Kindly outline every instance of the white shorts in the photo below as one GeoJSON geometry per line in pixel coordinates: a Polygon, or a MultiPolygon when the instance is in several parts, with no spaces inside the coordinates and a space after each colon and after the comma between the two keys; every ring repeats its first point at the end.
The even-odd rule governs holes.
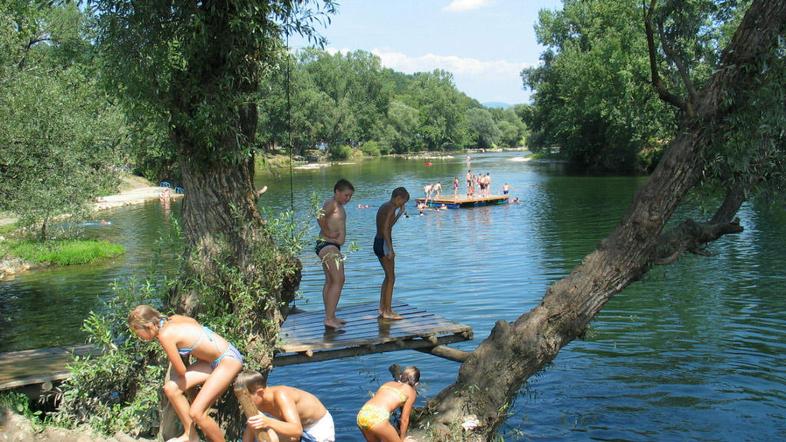
{"type": "Polygon", "coordinates": [[[301,437],[301,441],[310,442],[335,442],[335,431],[333,419],[328,410],[326,414],[316,422],[308,427],[303,429],[303,433],[301,437]]]}

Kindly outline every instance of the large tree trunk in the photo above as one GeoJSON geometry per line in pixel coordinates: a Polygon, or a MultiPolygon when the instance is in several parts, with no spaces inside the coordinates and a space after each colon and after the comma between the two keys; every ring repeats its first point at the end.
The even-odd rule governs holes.
{"type": "MultiPolygon", "coordinates": [[[[758,62],[766,57],[786,23],[786,3],[781,0],[753,1],[723,57],[721,70],[716,71],[707,87],[698,94],[695,119],[683,121],[681,132],[671,144],[668,151],[646,184],[637,194],[628,213],[617,228],[568,276],[549,287],[540,305],[522,315],[513,324],[501,320],[461,367],[456,381],[431,400],[413,436],[438,440],[490,440],[506,416],[504,412],[526,380],[555,358],[560,349],[585,331],[588,324],[612,296],[642,276],[656,259],[662,230],[683,196],[695,185],[704,165],[703,154],[718,135],[713,132],[733,108],[735,99],[752,84],[759,71],[758,62]],[[461,430],[461,424],[476,418],[479,424],[473,431],[461,430]]],[[[730,210],[721,208],[726,219],[730,210]]]]}

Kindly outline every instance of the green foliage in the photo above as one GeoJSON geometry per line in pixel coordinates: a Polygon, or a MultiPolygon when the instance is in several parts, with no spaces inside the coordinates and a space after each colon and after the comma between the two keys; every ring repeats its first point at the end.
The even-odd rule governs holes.
{"type": "Polygon", "coordinates": [[[46,239],[48,223],[55,217],[66,214],[77,217],[88,212],[88,204],[95,196],[116,186],[115,167],[119,159],[117,153],[123,145],[123,116],[97,87],[91,62],[92,52],[85,36],[81,34],[83,18],[76,6],[57,8],[39,8],[25,2],[0,3],[0,26],[7,30],[0,39],[0,46],[8,50],[0,59],[0,132],[0,210],[12,212],[18,216],[20,226],[40,226],[41,237],[46,239]]]}
{"type": "Polygon", "coordinates": [[[467,120],[471,130],[473,143],[476,147],[483,148],[490,148],[495,146],[501,134],[499,129],[493,119],[491,114],[488,110],[480,108],[468,109],[467,116],[467,120]]]}
{"type": "Polygon", "coordinates": [[[93,263],[98,260],[114,257],[126,252],[123,246],[105,241],[87,240],[64,240],[40,242],[40,241],[23,240],[11,244],[9,248],[10,253],[27,261],[38,263],[44,263],[58,265],[72,265],[93,263]]]}
{"type": "Polygon", "coordinates": [[[52,421],[59,425],[74,427],[80,424],[88,424],[93,428],[109,435],[118,431],[137,436],[154,436],[158,425],[158,411],[166,357],[156,342],[144,342],[131,335],[125,317],[133,307],[143,303],[160,306],[161,287],[150,283],[138,284],[134,279],[122,284],[118,283],[113,286],[113,295],[99,314],[92,311],[82,327],[89,336],[88,340],[99,347],[103,352],[99,357],[78,357],[68,365],[71,375],[59,389],[56,399],[59,405],[57,411],[52,414],[52,421]]]}
{"type": "Polygon", "coordinates": [[[364,143],[360,146],[360,150],[366,155],[370,156],[377,157],[381,155],[381,147],[379,142],[371,140],[373,141],[368,141],[364,143]]]}
{"type": "Polygon", "coordinates": [[[131,113],[147,115],[166,128],[172,143],[170,148],[189,159],[191,166],[222,163],[230,165],[246,160],[255,144],[256,113],[254,103],[260,81],[272,72],[280,68],[283,60],[283,43],[281,37],[284,31],[300,34],[321,43],[312,26],[335,11],[332,1],[294,2],[284,0],[263,2],[251,1],[208,3],[186,3],[135,2],[118,0],[98,0],[91,2],[96,19],[97,44],[101,51],[108,88],[122,92],[131,113]]]}
{"type": "Polygon", "coordinates": [[[349,159],[352,155],[353,150],[351,146],[343,144],[338,145],[332,145],[328,150],[328,155],[331,160],[336,161],[343,161],[349,159]]]}
{"type": "Polygon", "coordinates": [[[641,2],[630,0],[603,1],[597,0],[584,1],[568,0],[560,11],[541,11],[536,29],[538,40],[548,48],[541,56],[543,65],[522,71],[524,85],[533,89],[534,108],[518,110],[533,133],[527,144],[535,150],[556,145],[561,147],[561,152],[577,166],[591,172],[636,172],[636,154],[640,149],[656,147],[649,145],[649,140],[670,140],[674,133],[675,111],[658,99],[649,83],[649,65],[642,21],[641,2]]]}

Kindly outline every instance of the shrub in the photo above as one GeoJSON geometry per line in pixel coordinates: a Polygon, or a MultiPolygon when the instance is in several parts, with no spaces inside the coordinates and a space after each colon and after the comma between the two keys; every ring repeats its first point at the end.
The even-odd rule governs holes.
{"type": "Polygon", "coordinates": [[[376,141],[369,141],[360,146],[360,150],[366,155],[370,156],[377,157],[381,155],[381,150],[380,143],[376,141]]]}
{"type": "Polygon", "coordinates": [[[346,160],[350,158],[352,154],[352,150],[351,146],[347,145],[332,145],[328,150],[328,155],[331,160],[336,161],[341,161],[346,160]]]}

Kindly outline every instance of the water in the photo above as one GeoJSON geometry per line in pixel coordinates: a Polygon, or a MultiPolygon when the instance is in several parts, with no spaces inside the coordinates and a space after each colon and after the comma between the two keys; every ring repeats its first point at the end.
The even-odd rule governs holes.
{"type": "MultiPolygon", "coordinates": [[[[685,256],[672,266],[656,267],[643,279],[612,299],[592,324],[586,339],[569,344],[548,368],[533,378],[517,397],[502,432],[506,440],[756,440],[786,439],[786,371],[783,354],[786,343],[786,301],[784,295],[786,215],[783,211],[747,205],[739,213],[745,232],[724,238],[709,247],[716,257],[685,256]]],[[[392,232],[397,252],[396,298],[473,326],[476,339],[454,346],[469,351],[485,338],[497,319],[511,320],[536,305],[550,283],[564,276],[614,228],[643,178],[593,178],[564,176],[559,166],[517,161],[522,154],[486,154],[473,158],[472,170],[492,173],[494,191],[507,181],[522,204],[426,213],[401,219],[392,232]]],[[[0,285],[1,350],[76,343],[80,321],[91,308],[97,308],[97,296],[108,296],[111,281],[145,270],[155,241],[169,226],[158,203],[111,212],[112,226],[91,229],[94,235],[119,241],[130,250],[127,255],[105,265],[32,272],[0,285]]],[[[348,238],[361,248],[349,254],[342,305],[377,300],[383,273],[371,250],[376,209],[396,186],[405,186],[418,197],[424,184],[439,180],[449,193],[453,176],[465,174],[464,155],[448,160],[434,160],[431,168],[416,160],[386,159],[294,173],[294,206],[298,214],[308,214],[312,192],[325,200],[339,176],[355,183],[356,193],[347,207],[348,238]]],[[[339,441],[361,440],[353,418],[371,391],[388,378],[389,364],[417,365],[423,373],[419,405],[454,380],[458,364],[416,352],[404,351],[275,369],[270,382],[293,385],[316,393],[335,416],[339,441]]],[[[322,271],[309,243],[304,249],[301,308],[321,309],[322,271]]],[[[261,204],[275,212],[290,209],[289,177],[258,176],[258,186],[269,185],[261,204]]]]}

